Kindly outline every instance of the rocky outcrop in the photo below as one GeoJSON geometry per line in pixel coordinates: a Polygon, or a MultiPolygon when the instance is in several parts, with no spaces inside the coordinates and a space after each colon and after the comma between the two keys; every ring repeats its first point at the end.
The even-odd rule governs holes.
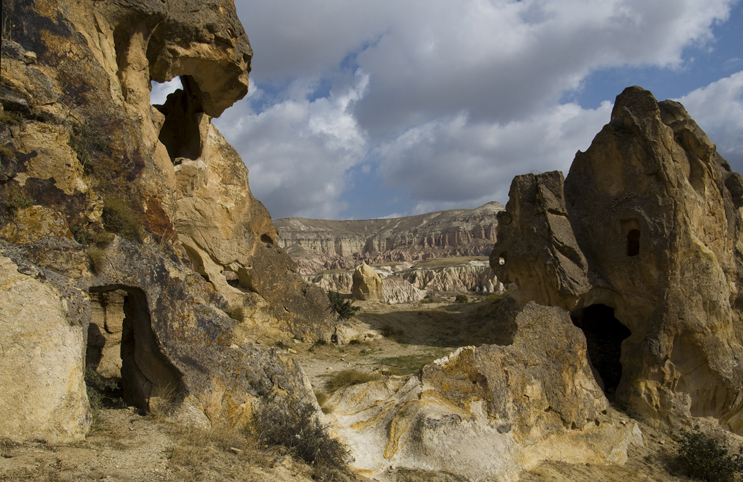
{"type": "Polygon", "coordinates": [[[563,187],[559,173],[516,177],[507,208],[498,218],[502,228],[490,263],[501,280],[518,283],[523,299],[570,309],[575,323],[583,328],[589,341],[589,354],[608,393],[615,391],[618,402],[644,418],[682,424],[691,417],[713,417],[734,433],[743,434],[743,375],[736,363],[743,355],[739,286],[743,259],[740,248],[743,183],[680,104],[673,101],[657,102],[650,92],[632,86],[617,98],[610,123],[597,135],[588,151],[577,154],[563,187]]]}
{"type": "Polygon", "coordinates": [[[563,174],[556,171],[538,175],[530,174],[518,176],[513,180],[509,194],[509,202],[505,211],[500,216],[500,239],[491,255],[491,263],[496,271],[506,264],[509,275],[507,282],[516,283],[520,289],[516,295],[524,301],[533,300],[544,305],[560,306],[571,311],[578,301],[578,297],[588,290],[589,285],[586,273],[587,263],[575,239],[567,214],[563,192],[563,174]]]}
{"type": "Polygon", "coordinates": [[[352,465],[376,477],[389,467],[405,467],[448,472],[472,481],[496,480],[515,481],[521,471],[535,466],[544,459],[588,463],[623,463],[630,443],[643,443],[636,425],[611,424],[607,415],[608,403],[592,375],[586,356],[585,338],[563,310],[530,304],[521,311],[504,317],[498,327],[511,333],[511,344],[463,348],[423,368],[419,376],[397,377],[347,388],[336,393],[325,405],[333,411],[328,416],[341,440],[347,443],[356,459],[352,465]]]}
{"type": "Polygon", "coordinates": [[[84,342],[85,328],[74,309],[59,289],[47,280],[43,272],[28,263],[17,264],[8,257],[0,255],[0,384],[3,388],[0,397],[0,435],[20,440],[36,437],[54,442],[83,439],[90,423],[89,407],[83,377],[85,362],[84,342]]]}
{"type": "MultiPolygon", "coordinates": [[[[498,281],[493,271],[487,263],[479,261],[471,261],[463,264],[444,267],[413,267],[408,263],[404,263],[394,266],[382,266],[373,268],[383,280],[383,298],[386,303],[403,303],[417,301],[425,297],[427,291],[463,292],[470,291],[481,293],[501,293],[505,290],[503,284],[498,281]]],[[[344,270],[333,270],[312,275],[302,276],[305,280],[318,286],[326,291],[334,291],[344,293],[351,293],[353,284],[353,272],[344,270]]]]}
{"type": "Polygon", "coordinates": [[[488,256],[496,239],[496,214],[504,208],[498,202],[491,202],[476,209],[460,209],[399,218],[350,221],[340,221],[294,218],[279,219],[275,221],[279,234],[279,244],[297,261],[301,274],[310,274],[329,269],[353,269],[362,259],[371,264],[390,262],[407,262],[435,257],[468,256],[488,256]]]}
{"type": "Polygon", "coordinates": [[[417,288],[403,279],[397,276],[385,277],[383,281],[383,301],[390,304],[411,303],[422,300],[426,295],[426,291],[417,289],[417,288]]]}
{"type": "Polygon", "coordinates": [[[402,272],[398,275],[419,289],[454,292],[474,291],[484,293],[502,292],[505,288],[497,279],[492,269],[485,262],[473,261],[466,264],[435,268],[413,268],[402,272]]]}
{"type": "Polygon", "coordinates": [[[352,294],[355,299],[366,301],[383,301],[383,282],[376,272],[364,262],[354,270],[352,277],[352,294]]]}
{"type": "Polygon", "coordinates": [[[23,363],[28,376],[0,395],[0,415],[10,421],[0,429],[0,437],[80,438],[90,424],[82,372],[86,365],[108,376],[121,376],[125,400],[143,410],[161,402],[174,403],[184,420],[203,425],[243,425],[252,418],[252,406],[261,395],[276,391],[289,402],[313,397],[298,364],[279,353],[250,343],[262,329],[314,340],[329,340],[335,328],[328,300],[321,291],[302,282],[291,259],[276,245],[277,235],[267,211],[249,192],[247,168],[210,122],[247,92],[252,50],[231,1],[70,1],[19,0],[3,6],[2,74],[0,124],[0,253],[4,257],[3,282],[24,288],[3,302],[14,308],[0,315],[1,366],[23,363]],[[168,81],[179,75],[185,89],[172,94],[163,106],[150,106],[150,81],[168,81]],[[28,334],[22,355],[6,347],[8,333],[28,334]],[[37,295],[49,320],[32,317],[24,300],[37,295]],[[23,391],[48,403],[16,403],[23,391]],[[17,326],[10,313],[24,314],[25,328],[17,326]]]}

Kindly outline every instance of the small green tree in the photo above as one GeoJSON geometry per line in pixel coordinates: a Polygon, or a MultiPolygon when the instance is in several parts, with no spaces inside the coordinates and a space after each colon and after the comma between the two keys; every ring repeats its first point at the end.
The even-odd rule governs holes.
{"type": "Polygon", "coordinates": [[[718,438],[703,432],[697,426],[692,432],[682,430],[676,439],[679,445],[676,460],[687,475],[697,480],[716,482],[732,480],[736,474],[743,474],[743,447],[738,454],[730,454],[727,444],[718,438]]]}
{"type": "Polygon", "coordinates": [[[346,300],[339,292],[329,291],[328,296],[333,310],[343,319],[348,319],[361,309],[353,305],[353,300],[346,300]]]}
{"type": "Polygon", "coordinates": [[[456,294],[455,301],[457,303],[466,303],[468,302],[468,298],[466,295],[462,294],[458,294],[457,296],[456,294]]]}

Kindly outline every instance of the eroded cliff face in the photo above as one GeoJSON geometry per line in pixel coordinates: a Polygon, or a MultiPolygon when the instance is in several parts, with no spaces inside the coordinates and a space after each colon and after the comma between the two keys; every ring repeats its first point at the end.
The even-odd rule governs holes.
{"type": "Polygon", "coordinates": [[[575,324],[582,327],[589,341],[589,354],[605,389],[632,412],[650,419],[684,424],[691,417],[713,417],[734,433],[743,434],[743,374],[738,364],[742,356],[739,284],[743,258],[740,244],[743,183],[680,104],[673,101],[656,102],[651,93],[634,86],[618,96],[610,123],[599,133],[586,153],[578,152],[565,182],[559,173],[521,176],[514,180],[506,211],[499,216],[501,230],[490,263],[502,281],[519,283],[522,303],[530,300],[571,310],[575,324]]]}
{"type": "MultiPolygon", "coordinates": [[[[60,440],[84,436],[90,421],[82,376],[89,340],[100,343],[89,331],[91,315],[106,309],[102,304],[113,292],[121,295],[120,367],[126,400],[145,410],[154,403],[175,403],[180,417],[193,423],[241,425],[248,421],[259,395],[277,389],[290,400],[314,400],[298,364],[277,352],[252,345],[255,330],[278,330],[309,339],[330,339],[334,329],[329,303],[320,289],[303,284],[291,259],[277,246],[277,233],[265,208],[250,195],[247,168],[210,121],[247,93],[252,50],[230,0],[55,1],[17,0],[3,5],[3,18],[0,151],[0,252],[4,268],[0,273],[3,286],[16,286],[1,300],[0,321],[3,366],[23,365],[33,372],[57,362],[58,370],[48,376],[69,380],[65,394],[53,383],[34,387],[38,399],[63,400],[73,408],[42,413],[38,404],[17,404],[18,420],[2,425],[1,436],[17,436],[16,426],[27,424],[25,434],[60,440]],[[13,313],[28,313],[24,300],[35,295],[49,313],[48,331],[67,341],[62,345],[29,338],[30,346],[45,346],[43,356],[9,350],[16,324],[13,313]],[[150,80],[161,82],[180,76],[185,89],[171,95],[164,106],[150,106],[150,80]]],[[[14,385],[12,372],[2,370],[2,386],[14,385]]]]}
{"type": "Polygon", "coordinates": [[[497,202],[492,202],[475,209],[451,210],[398,218],[350,221],[343,221],[291,218],[275,220],[279,233],[279,244],[298,262],[300,274],[310,274],[329,269],[353,269],[363,260],[369,264],[375,264],[393,261],[407,262],[435,257],[468,256],[488,256],[496,239],[497,213],[504,208],[497,202]]]}

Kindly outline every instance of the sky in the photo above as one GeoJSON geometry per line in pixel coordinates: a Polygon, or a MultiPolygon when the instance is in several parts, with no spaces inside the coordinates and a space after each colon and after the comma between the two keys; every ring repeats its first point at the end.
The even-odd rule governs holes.
{"type": "MultiPolygon", "coordinates": [[[[585,150],[609,118],[615,97],[627,86],[638,85],[652,91],[657,99],[679,99],[737,172],[743,172],[743,0],[250,0],[234,0],[254,51],[249,94],[213,122],[249,167],[251,192],[267,206],[274,219],[292,216],[331,219],[363,219],[402,216],[456,208],[473,208],[494,200],[506,204],[512,177],[523,173],[561,170],[566,174],[577,150],[585,150]]],[[[153,89],[153,104],[175,86],[176,82],[153,89]]]]}

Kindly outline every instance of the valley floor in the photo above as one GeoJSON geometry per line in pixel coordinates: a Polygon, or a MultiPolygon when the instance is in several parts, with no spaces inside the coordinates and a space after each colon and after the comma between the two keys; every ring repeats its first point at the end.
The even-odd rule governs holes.
{"type": "MultiPolygon", "coordinates": [[[[0,439],[0,481],[89,481],[98,480],[124,482],[145,481],[313,481],[313,466],[295,460],[281,447],[259,447],[245,434],[230,432],[219,433],[181,427],[153,414],[142,416],[131,408],[99,410],[93,429],[86,440],[73,444],[51,444],[41,440],[18,443],[0,439]]],[[[350,370],[356,374],[355,382],[370,377],[415,374],[421,366],[461,346],[489,343],[504,344],[510,340],[509,326],[498,326],[489,315],[496,307],[495,296],[465,303],[420,303],[402,305],[356,302],[361,310],[350,322],[349,329],[360,335],[360,341],[344,345],[313,344],[291,339],[262,340],[286,350],[300,362],[321,400],[332,392],[339,373],[350,370]]],[[[607,481],[611,482],[644,481],[678,482],[689,479],[672,475],[671,455],[675,452],[675,442],[666,434],[641,423],[646,446],[630,448],[629,461],[623,466],[577,465],[547,462],[522,475],[520,482],[574,481],[579,482],[607,481]]],[[[396,482],[446,482],[463,480],[449,474],[399,469],[386,478],[396,482]]]]}

